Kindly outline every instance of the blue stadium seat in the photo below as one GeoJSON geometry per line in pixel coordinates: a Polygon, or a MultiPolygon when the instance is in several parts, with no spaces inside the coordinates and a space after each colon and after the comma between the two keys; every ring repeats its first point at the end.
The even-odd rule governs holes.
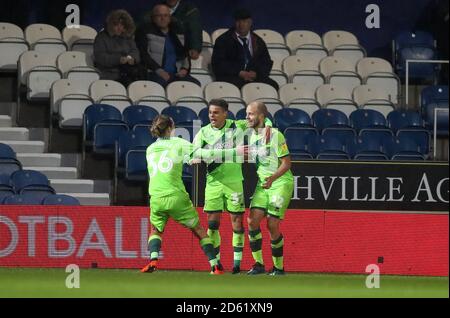
{"type": "Polygon", "coordinates": [[[10,183],[10,176],[5,174],[0,174],[0,205],[6,197],[16,194],[13,187],[10,183]]]}
{"type": "Polygon", "coordinates": [[[118,109],[113,106],[104,104],[96,104],[88,107],[85,111],[83,119],[83,152],[86,146],[93,146],[93,150],[95,153],[106,154],[112,154],[114,151],[115,143],[121,134],[129,130],[128,125],[122,121],[122,115],[118,109]]]}
{"type": "Polygon", "coordinates": [[[419,146],[422,153],[427,154],[430,152],[430,133],[424,126],[424,124],[419,112],[409,111],[392,111],[388,116],[388,121],[389,125],[397,137],[407,136],[410,138],[414,139],[419,146]]]}
{"type": "Polygon", "coordinates": [[[61,206],[79,206],[80,202],[75,198],[71,196],[67,195],[63,195],[59,194],[61,195],[49,195],[44,198],[42,202],[42,205],[61,206]]]}
{"type": "Polygon", "coordinates": [[[365,161],[381,161],[390,160],[387,156],[383,151],[383,144],[381,139],[368,138],[357,137],[353,140],[347,144],[347,149],[348,153],[352,159],[356,160],[365,161]]]}
{"type": "Polygon", "coordinates": [[[130,129],[133,129],[135,125],[140,124],[150,125],[153,121],[153,119],[159,115],[158,111],[153,108],[149,106],[141,105],[133,105],[126,108],[123,112],[123,121],[128,125],[130,129]]]}
{"type": "MultiPolygon", "coordinates": [[[[418,31],[416,32],[402,32],[397,35],[394,40],[394,52],[395,68],[398,75],[404,78],[406,74],[406,60],[432,60],[437,58],[437,54],[435,41],[433,37],[430,33],[422,31],[418,31]]],[[[422,63],[414,63],[409,65],[409,75],[411,79],[430,80],[434,79],[437,73],[438,66],[436,64],[422,63]]]]}
{"type": "Polygon", "coordinates": [[[311,127],[290,127],[285,130],[284,134],[292,160],[315,159],[309,148],[311,138],[315,138],[318,134],[318,132],[315,128],[311,127]]]}
{"type": "Polygon", "coordinates": [[[161,114],[167,115],[173,119],[176,127],[175,134],[174,135],[189,141],[192,142],[195,134],[195,130],[198,131],[201,124],[197,115],[196,112],[189,108],[184,106],[169,106],[162,110],[161,114]]]}
{"type": "Polygon", "coordinates": [[[334,109],[321,109],[313,113],[312,118],[314,125],[321,133],[324,137],[332,136],[339,139],[344,143],[348,140],[354,139],[356,135],[356,131],[351,127],[349,125],[348,119],[346,115],[342,112],[338,110],[334,109]]]}
{"type": "Polygon", "coordinates": [[[46,196],[50,194],[55,194],[54,189],[50,185],[50,183],[46,176],[40,172],[31,170],[22,170],[14,172],[11,176],[11,183],[13,186],[16,193],[21,194],[30,193],[41,198],[41,200],[46,196]]]}
{"type": "Polygon", "coordinates": [[[14,172],[22,169],[22,167],[21,163],[17,160],[16,155],[13,149],[8,145],[1,143],[0,144],[0,174],[3,174],[10,175],[14,172]]]}
{"type": "Polygon", "coordinates": [[[149,132],[149,125],[143,125],[137,124],[134,128],[134,130],[125,133],[120,136],[116,145],[115,152],[115,162],[113,186],[113,196],[115,202],[117,194],[118,177],[124,177],[128,180],[139,181],[143,181],[147,180],[147,175],[146,160],[145,156],[147,147],[156,140],[149,132]]]}
{"type": "Polygon", "coordinates": [[[289,127],[312,127],[311,123],[311,119],[309,115],[304,111],[299,109],[291,108],[286,108],[277,111],[274,115],[275,125],[282,133],[289,127]]]}
{"type": "Polygon", "coordinates": [[[332,136],[318,136],[314,138],[310,138],[310,143],[309,147],[310,147],[312,153],[316,159],[325,160],[348,160],[351,158],[347,152],[346,147],[346,143],[344,143],[340,140],[332,136]]]}
{"type": "MultiPolygon", "coordinates": [[[[209,109],[207,108],[203,108],[199,113],[199,115],[198,116],[201,122],[202,127],[207,125],[210,123],[209,116],[209,109]]],[[[235,115],[230,111],[228,111],[228,115],[227,119],[235,120],[235,115]]]]}
{"type": "MultiPolygon", "coordinates": [[[[425,120],[426,128],[434,132],[434,122],[435,110],[436,108],[448,110],[449,106],[449,95],[448,86],[430,86],[422,90],[421,95],[421,107],[422,115],[425,120]]],[[[436,114],[437,137],[449,137],[449,115],[448,111],[444,112],[440,111],[436,114]]]]}
{"type": "Polygon", "coordinates": [[[391,160],[407,161],[426,160],[425,154],[421,152],[419,145],[415,141],[415,140],[406,136],[396,137],[386,138],[383,140],[385,152],[391,160]]]}
{"type": "Polygon", "coordinates": [[[355,128],[358,133],[359,137],[370,138],[381,139],[385,137],[389,137],[393,136],[393,132],[387,125],[385,117],[379,112],[375,110],[367,109],[359,109],[350,114],[350,122],[353,128],[355,128]]]}
{"type": "Polygon", "coordinates": [[[34,194],[30,193],[26,193],[24,194],[18,194],[10,196],[5,198],[3,202],[4,205],[41,205],[42,203],[43,198],[34,194]]]}

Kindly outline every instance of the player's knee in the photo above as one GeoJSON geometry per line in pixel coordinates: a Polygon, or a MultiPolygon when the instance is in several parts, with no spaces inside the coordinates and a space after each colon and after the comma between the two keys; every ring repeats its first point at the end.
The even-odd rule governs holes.
{"type": "Polygon", "coordinates": [[[249,217],[247,220],[249,228],[252,230],[257,230],[255,229],[259,228],[259,223],[256,219],[252,218],[249,217]]]}
{"type": "Polygon", "coordinates": [[[219,230],[220,224],[220,222],[218,221],[208,221],[208,229],[215,231],[219,230]]]}

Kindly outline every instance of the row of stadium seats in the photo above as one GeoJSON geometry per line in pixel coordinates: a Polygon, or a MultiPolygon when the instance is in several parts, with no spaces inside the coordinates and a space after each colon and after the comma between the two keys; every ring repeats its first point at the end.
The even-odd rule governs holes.
{"type": "Polygon", "coordinates": [[[40,172],[31,170],[22,170],[20,165],[15,158],[15,155],[7,145],[0,144],[0,204],[17,205],[28,204],[63,205],[80,205],[77,199],[68,195],[56,194],[54,189],[50,185],[48,178],[40,172]],[[9,174],[14,168],[18,169],[9,174]]]}
{"type": "Polygon", "coordinates": [[[91,58],[93,51],[93,43],[97,34],[96,30],[88,26],[82,25],[78,28],[71,28],[67,27],[61,32],[53,26],[46,24],[33,24],[28,26],[24,31],[16,25],[9,23],[0,23],[0,51],[8,53],[0,55],[0,71],[16,70],[19,58],[25,51],[32,50],[47,54],[54,58],[63,52],[68,50],[85,52],[91,58]]]}

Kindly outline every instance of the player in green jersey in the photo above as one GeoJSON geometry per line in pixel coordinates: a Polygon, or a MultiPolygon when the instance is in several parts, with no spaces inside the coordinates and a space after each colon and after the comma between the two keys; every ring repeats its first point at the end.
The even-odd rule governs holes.
{"type": "Polygon", "coordinates": [[[153,122],[151,129],[151,134],[159,139],[147,148],[146,156],[149,176],[150,177],[149,186],[151,213],[150,217],[151,225],[151,233],[149,239],[150,263],[143,268],[140,272],[152,272],[156,270],[158,265],[159,252],[161,248],[162,236],[169,217],[173,219],[177,222],[190,229],[196,237],[200,240],[200,244],[209,261],[211,268],[211,274],[224,274],[219,268],[212,242],[205,230],[200,224],[198,214],[193,205],[182,181],[182,169],[183,163],[190,160],[193,150],[192,144],[180,138],[172,136],[175,126],[173,121],[170,117],[163,115],[159,115],[153,122]]]}
{"type": "MultiPolygon", "coordinates": [[[[222,268],[220,261],[220,249],[221,239],[219,231],[221,217],[221,213],[226,210],[230,213],[233,232],[233,237],[232,242],[234,253],[233,270],[233,274],[239,274],[245,237],[243,222],[243,215],[245,211],[244,201],[243,180],[241,164],[244,158],[223,155],[222,159],[217,157],[215,161],[207,160],[207,170],[204,211],[208,214],[208,234],[212,240],[216,252],[216,256],[219,261],[219,267],[222,268]]],[[[238,144],[243,142],[243,133],[246,128],[246,120],[236,121],[227,119],[228,111],[228,103],[222,99],[213,99],[209,104],[209,114],[210,124],[202,128],[195,137],[194,142],[195,149],[211,149],[224,150],[237,149],[238,144]]]]}
{"type": "Polygon", "coordinates": [[[267,216],[267,225],[270,235],[272,252],[273,268],[269,275],[284,275],[283,253],[284,239],[279,227],[285,216],[285,212],[291,200],[294,186],[294,180],[291,170],[291,162],[288,148],[283,134],[276,129],[264,126],[267,111],[267,107],[262,102],[253,102],[247,106],[247,121],[248,127],[254,129],[250,136],[249,145],[244,151],[248,156],[249,162],[255,162],[257,167],[258,182],[251,203],[251,210],[248,219],[250,245],[255,264],[248,274],[253,275],[265,273],[262,251],[262,236],[259,223],[267,216]],[[270,141],[265,137],[270,129],[270,141]]]}

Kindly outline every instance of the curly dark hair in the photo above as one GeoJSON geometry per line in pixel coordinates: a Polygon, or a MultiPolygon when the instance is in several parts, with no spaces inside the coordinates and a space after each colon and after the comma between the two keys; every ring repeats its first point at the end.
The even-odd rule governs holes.
{"type": "Polygon", "coordinates": [[[125,10],[119,9],[121,10],[115,10],[109,13],[106,20],[106,28],[109,34],[113,34],[113,27],[118,24],[122,24],[125,30],[124,32],[124,36],[128,37],[132,37],[133,36],[136,29],[136,27],[133,19],[129,13],[125,10]]]}

